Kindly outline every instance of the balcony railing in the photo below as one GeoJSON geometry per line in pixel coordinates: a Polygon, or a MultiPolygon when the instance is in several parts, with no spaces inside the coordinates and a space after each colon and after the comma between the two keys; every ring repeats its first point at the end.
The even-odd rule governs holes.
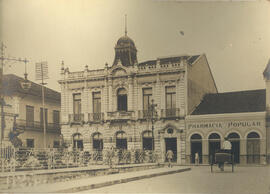
{"type": "Polygon", "coordinates": [[[171,118],[180,117],[180,109],[178,108],[173,108],[171,109],[161,109],[161,118],[171,118]]]}
{"type": "MultiPolygon", "coordinates": [[[[43,122],[35,121],[29,121],[25,120],[17,119],[15,125],[15,127],[19,129],[28,130],[43,131],[43,122]]],[[[58,132],[60,130],[60,126],[59,123],[46,123],[46,130],[49,131],[54,132],[58,132]]]]}
{"type": "Polygon", "coordinates": [[[69,122],[72,123],[78,123],[84,121],[84,114],[69,114],[69,122]]]}
{"type": "Polygon", "coordinates": [[[88,121],[91,122],[99,122],[104,120],[104,113],[88,113],[88,121]]]}

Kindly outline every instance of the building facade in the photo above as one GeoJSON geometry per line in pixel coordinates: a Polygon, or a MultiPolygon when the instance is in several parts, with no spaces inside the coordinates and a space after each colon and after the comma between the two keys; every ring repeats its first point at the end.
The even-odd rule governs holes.
{"type": "Polygon", "coordinates": [[[162,57],[156,59],[138,63],[137,58],[137,51],[134,41],[125,35],[118,40],[115,47],[115,59],[111,65],[105,64],[104,69],[90,70],[86,65],[83,71],[75,72],[70,72],[62,63],[60,84],[61,86],[61,132],[65,142],[71,147],[86,150],[84,151],[103,150],[110,149],[112,146],[118,149],[137,150],[155,150],[158,154],[160,162],[165,161],[165,154],[169,148],[174,152],[174,161],[178,163],[186,163],[186,137],[187,133],[186,128],[185,117],[191,113],[200,102],[204,95],[208,93],[217,93],[217,89],[205,55],[162,57]]]}
{"type": "MultiPolygon", "coordinates": [[[[1,118],[2,127],[1,125],[2,133],[2,144],[7,146],[13,144],[19,147],[38,148],[44,148],[43,140],[44,141],[43,119],[42,96],[41,85],[31,82],[31,87],[27,91],[22,88],[21,84],[24,80],[24,79],[13,74],[3,75],[3,90],[2,90],[6,106],[3,107],[3,113],[1,118]]],[[[61,102],[60,93],[45,87],[44,91],[45,101],[45,112],[46,136],[46,147],[48,148],[59,147],[61,134],[60,129],[60,108],[61,102]]]]}

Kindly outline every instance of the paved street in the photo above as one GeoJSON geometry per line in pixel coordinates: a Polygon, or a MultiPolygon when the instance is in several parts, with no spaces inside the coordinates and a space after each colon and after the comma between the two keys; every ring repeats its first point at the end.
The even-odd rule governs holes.
{"type": "Polygon", "coordinates": [[[241,194],[239,193],[261,194],[270,193],[270,167],[236,167],[235,172],[231,173],[229,167],[225,168],[226,172],[222,172],[217,171],[214,173],[210,173],[210,167],[206,166],[200,167],[193,167],[191,171],[187,171],[182,173],[175,174],[162,176],[126,183],[105,187],[98,189],[83,191],[89,193],[143,193],[147,192],[160,193],[230,193],[241,194]]]}

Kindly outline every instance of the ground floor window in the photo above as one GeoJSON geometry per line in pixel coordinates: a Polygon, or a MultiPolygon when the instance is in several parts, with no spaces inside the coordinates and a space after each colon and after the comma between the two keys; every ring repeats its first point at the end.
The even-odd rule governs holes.
{"type": "Polygon", "coordinates": [[[118,132],[116,135],[116,148],[119,149],[127,149],[127,138],[125,132],[121,131],[122,132],[118,132]]]}
{"type": "Polygon", "coordinates": [[[83,148],[83,142],[82,135],[78,133],[74,135],[73,138],[73,148],[76,149],[82,150],[83,148]]]}
{"type": "Polygon", "coordinates": [[[252,132],[248,134],[247,139],[247,163],[260,163],[260,138],[259,134],[255,132],[252,132]]]}
{"type": "Polygon", "coordinates": [[[95,150],[99,150],[99,151],[103,150],[103,139],[101,133],[95,133],[93,136],[93,149],[95,150]]]}
{"type": "Polygon", "coordinates": [[[143,146],[143,150],[153,150],[153,141],[152,132],[150,131],[146,131],[142,134],[143,146]]]}

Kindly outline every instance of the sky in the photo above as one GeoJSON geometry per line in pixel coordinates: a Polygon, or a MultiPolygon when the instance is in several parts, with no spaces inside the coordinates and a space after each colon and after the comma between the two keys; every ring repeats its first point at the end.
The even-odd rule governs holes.
{"type": "MultiPolygon", "coordinates": [[[[0,0],[0,42],[5,43],[5,57],[28,58],[27,70],[30,80],[35,81],[35,63],[47,60],[49,71],[48,87],[60,91],[60,87],[57,81],[60,79],[60,71],[62,59],[71,72],[83,70],[86,64],[91,69],[104,68],[106,62],[111,66],[114,58],[114,47],[118,39],[125,34],[125,13],[127,16],[127,26],[128,36],[134,40],[138,52],[137,54],[138,62],[155,59],[159,57],[175,55],[189,55],[206,54],[209,64],[219,92],[226,92],[244,90],[249,90],[265,88],[265,84],[262,74],[270,57],[270,1],[264,0],[253,1],[233,0],[209,1],[205,0],[188,2],[176,0],[66,0],[0,0]]],[[[5,61],[4,74],[13,73],[19,76],[24,76],[24,63],[5,61]]]]}

